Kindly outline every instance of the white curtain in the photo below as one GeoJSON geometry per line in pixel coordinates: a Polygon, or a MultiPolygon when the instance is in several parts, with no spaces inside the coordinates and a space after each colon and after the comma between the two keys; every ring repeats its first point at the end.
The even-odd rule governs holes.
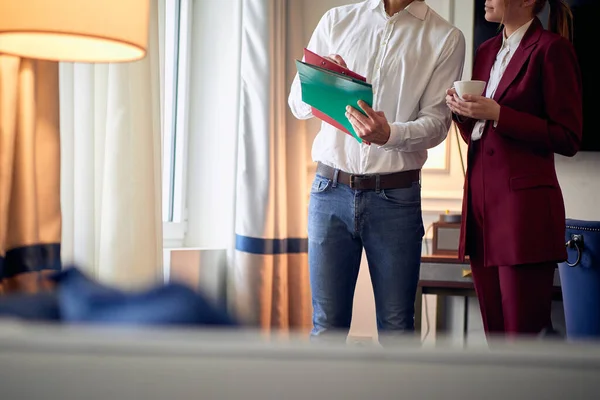
{"type": "Polygon", "coordinates": [[[62,258],[65,265],[73,263],[102,281],[127,287],[134,287],[152,284],[162,279],[161,157],[159,23],[159,1],[152,0],[148,54],[143,60],[131,63],[113,64],[83,64],[61,63],[60,68],[61,173],[61,198],[63,218],[62,258]]]}
{"type": "Polygon", "coordinates": [[[302,52],[301,36],[293,33],[301,31],[291,24],[299,24],[302,15],[297,12],[301,6],[300,2],[291,0],[243,0],[240,102],[240,114],[236,200],[236,237],[233,281],[235,309],[240,317],[247,322],[265,329],[302,330],[310,328],[311,309],[308,277],[306,220],[308,193],[306,178],[306,137],[299,124],[291,120],[287,105],[287,96],[293,72],[294,55],[302,52]]]}

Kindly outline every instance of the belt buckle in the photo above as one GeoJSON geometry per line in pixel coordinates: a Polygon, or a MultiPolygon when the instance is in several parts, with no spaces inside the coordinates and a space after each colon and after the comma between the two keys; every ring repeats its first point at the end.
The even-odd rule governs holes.
{"type": "Polygon", "coordinates": [[[369,177],[365,175],[357,175],[354,174],[350,175],[350,180],[349,185],[351,189],[355,189],[359,188],[356,186],[359,185],[361,181],[369,179],[369,177]]]}

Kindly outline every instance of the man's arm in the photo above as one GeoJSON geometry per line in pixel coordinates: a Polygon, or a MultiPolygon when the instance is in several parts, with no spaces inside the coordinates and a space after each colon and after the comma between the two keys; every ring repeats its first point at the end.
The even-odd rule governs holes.
{"type": "MultiPolygon", "coordinates": [[[[330,54],[329,50],[330,20],[330,12],[326,12],[321,19],[312,35],[307,48],[318,55],[325,56],[330,54]]],[[[311,106],[302,101],[301,87],[298,73],[296,73],[293,81],[288,99],[288,103],[293,115],[299,119],[308,119],[313,116],[311,106]]]]}
{"type": "Polygon", "coordinates": [[[425,150],[435,147],[445,139],[449,130],[451,122],[451,113],[445,102],[445,93],[447,88],[452,87],[453,83],[461,78],[465,59],[465,41],[464,36],[460,30],[456,29],[451,34],[440,57],[440,61],[434,71],[420,102],[421,108],[415,121],[390,123],[390,136],[388,141],[381,147],[388,150],[413,152],[425,150]]]}

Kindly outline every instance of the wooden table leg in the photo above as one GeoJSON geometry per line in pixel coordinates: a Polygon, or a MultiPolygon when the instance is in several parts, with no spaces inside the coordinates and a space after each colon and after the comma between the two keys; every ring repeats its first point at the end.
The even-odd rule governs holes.
{"type": "Polygon", "coordinates": [[[422,332],[422,308],[423,294],[422,287],[418,286],[417,289],[415,300],[415,316],[414,320],[415,332],[419,333],[419,336],[422,332]]]}

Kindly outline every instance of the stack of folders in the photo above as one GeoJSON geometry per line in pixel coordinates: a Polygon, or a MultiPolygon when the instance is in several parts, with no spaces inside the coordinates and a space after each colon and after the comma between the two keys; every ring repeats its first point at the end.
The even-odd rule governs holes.
{"type": "Polygon", "coordinates": [[[301,84],[302,94],[302,100],[312,107],[314,116],[334,126],[340,130],[354,137],[360,143],[364,142],[357,134],[345,115],[347,106],[350,105],[364,113],[357,104],[360,99],[372,106],[373,98],[372,85],[366,82],[365,78],[325,59],[305,49],[305,62],[295,60],[301,84]]]}

